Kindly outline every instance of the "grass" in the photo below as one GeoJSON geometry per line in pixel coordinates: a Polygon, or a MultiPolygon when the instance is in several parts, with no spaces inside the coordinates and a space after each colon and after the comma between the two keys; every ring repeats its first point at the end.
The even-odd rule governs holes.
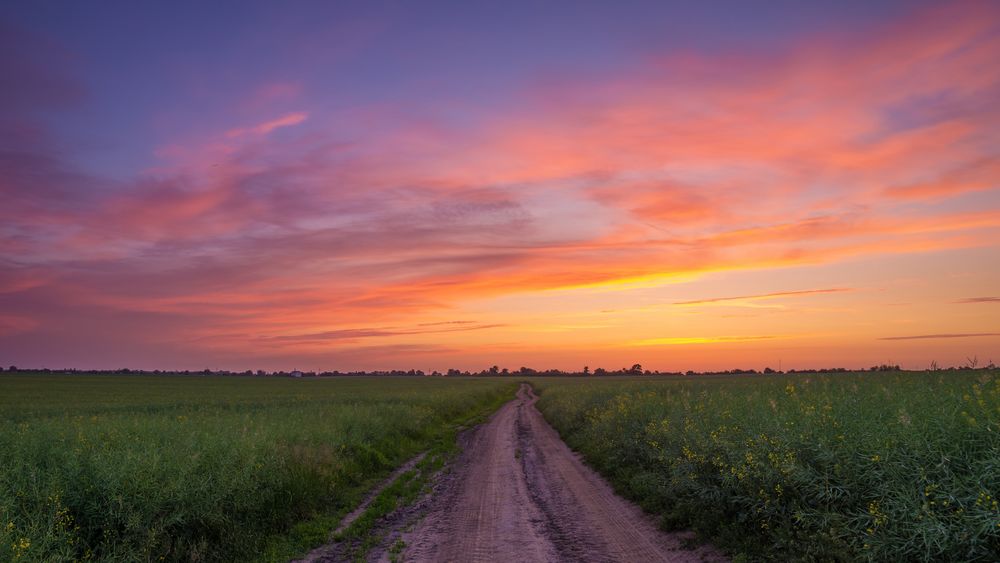
{"type": "Polygon", "coordinates": [[[497,379],[341,378],[310,380],[204,377],[5,375],[0,376],[0,560],[205,561],[282,560],[323,542],[340,517],[359,503],[365,492],[410,457],[452,441],[457,426],[492,410],[514,394],[515,383],[497,379]]]}
{"type": "Polygon", "coordinates": [[[980,370],[942,373],[881,373],[700,378],[535,379],[534,386],[542,393],[538,407],[569,444],[578,450],[623,493],[662,518],[666,528],[692,528],[742,560],[814,561],[1000,561],[1000,372],[980,370]]]}

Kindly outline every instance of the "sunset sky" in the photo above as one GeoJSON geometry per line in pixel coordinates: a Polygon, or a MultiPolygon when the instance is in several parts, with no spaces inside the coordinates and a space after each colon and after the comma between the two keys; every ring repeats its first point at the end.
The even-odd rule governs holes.
{"type": "Polygon", "coordinates": [[[994,2],[651,2],[64,2],[15,0],[0,7],[0,364],[33,367],[204,369],[481,369],[491,366],[573,369],[641,365],[658,370],[898,365],[911,368],[965,364],[969,357],[1000,362],[1000,3],[994,2]]]}

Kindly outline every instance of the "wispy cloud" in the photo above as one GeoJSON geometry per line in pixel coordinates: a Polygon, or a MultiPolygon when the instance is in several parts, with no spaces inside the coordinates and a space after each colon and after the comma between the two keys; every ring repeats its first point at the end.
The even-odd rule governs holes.
{"type": "Polygon", "coordinates": [[[262,338],[263,340],[284,342],[353,340],[367,338],[388,337],[472,331],[503,327],[503,324],[478,324],[474,326],[459,326],[446,328],[428,329],[376,328],[364,328],[340,329],[315,333],[271,336],[262,338]]]}
{"type": "Polygon", "coordinates": [[[668,337],[644,339],[633,342],[632,346],[662,346],[681,345],[704,344],[713,344],[736,343],[760,341],[777,339],[782,337],[771,335],[764,335],[760,336],[730,336],[708,337],[668,337]]]}
{"type": "Polygon", "coordinates": [[[225,136],[229,138],[236,138],[248,135],[266,135],[277,129],[300,124],[308,118],[308,114],[304,112],[296,112],[246,128],[239,128],[230,130],[226,132],[225,136]]]}
{"type": "Polygon", "coordinates": [[[940,339],[968,338],[991,337],[1000,336],[1000,333],[945,333],[941,334],[916,335],[908,336],[897,336],[880,338],[880,340],[887,340],[891,341],[906,340],[940,339]]]}
{"type": "Polygon", "coordinates": [[[957,303],[965,304],[988,303],[1000,303],[1000,297],[992,296],[986,296],[982,297],[973,297],[961,299],[954,302],[957,303]]]}
{"type": "Polygon", "coordinates": [[[674,305],[694,305],[707,304],[731,301],[752,301],[794,296],[822,294],[839,293],[843,292],[854,291],[854,288],[828,288],[824,289],[801,290],[739,296],[711,298],[696,300],[676,302],[674,305]]]}

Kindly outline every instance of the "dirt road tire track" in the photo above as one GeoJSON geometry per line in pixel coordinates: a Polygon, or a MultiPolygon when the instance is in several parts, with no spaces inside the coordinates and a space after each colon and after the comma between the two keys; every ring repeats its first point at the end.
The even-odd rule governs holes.
{"type": "MultiPolygon", "coordinates": [[[[464,450],[448,473],[439,480],[426,506],[426,516],[409,531],[396,530],[388,534],[389,543],[401,538],[407,546],[399,558],[403,561],[428,562],[434,561],[479,562],[563,561],[682,562],[726,561],[722,555],[708,546],[685,549],[686,534],[664,533],[643,510],[616,495],[610,486],[573,453],[535,407],[536,398],[529,385],[522,385],[515,400],[506,404],[464,441],[464,450]]],[[[389,555],[384,551],[371,553],[373,559],[389,560],[389,555]]]]}

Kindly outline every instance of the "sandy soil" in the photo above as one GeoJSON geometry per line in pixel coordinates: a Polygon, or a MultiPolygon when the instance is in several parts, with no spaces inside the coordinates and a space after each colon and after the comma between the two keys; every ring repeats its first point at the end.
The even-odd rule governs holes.
{"type": "MultiPolygon", "coordinates": [[[[489,421],[464,437],[464,448],[451,471],[440,479],[424,508],[421,521],[402,519],[396,526],[410,526],[409,532],[398,529],[389,533],[386,547],[402,539],[408,547],[396,557],[404,561],[612,561],[635,562],[668,561],[724,561],[725,557],[708,547],[684,548],[688,535],[663,533],[643,510],[616,495],[604,480],[581,462],[534,407],[536,399],[529,386],[523,385],[515,400],[502,407],[489,421]]],[[[373,559],[390,560],[385,548],[371,554],[373,559]]]]}

